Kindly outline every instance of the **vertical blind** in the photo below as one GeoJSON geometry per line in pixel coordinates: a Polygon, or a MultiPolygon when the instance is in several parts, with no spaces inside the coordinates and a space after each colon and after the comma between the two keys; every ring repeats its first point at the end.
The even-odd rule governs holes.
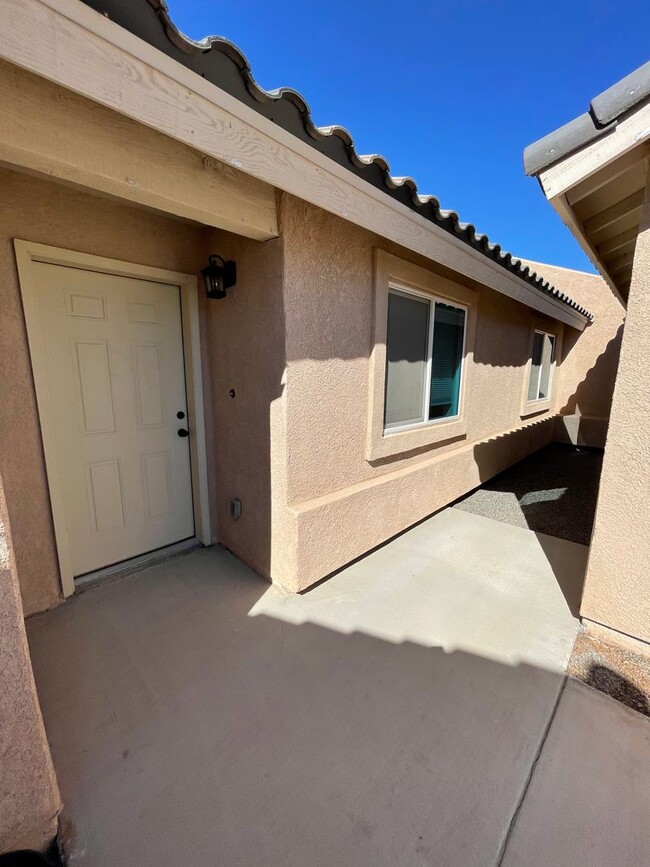
{"type": "Polygon", "coordinates": [[[432,356],[432,369],[429,412],[429,419],[457,416],[459,408],[460,375],[462,359],[465,318],[465,310],[436,301],[435,308],[432,356]]]}

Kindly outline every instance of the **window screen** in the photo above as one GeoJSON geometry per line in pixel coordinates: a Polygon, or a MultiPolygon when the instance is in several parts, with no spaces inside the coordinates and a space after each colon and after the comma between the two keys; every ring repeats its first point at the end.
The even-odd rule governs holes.
{"type": "Polygon", "coordinates": [[[388,301],[387,358],[385,408],[385,426],[411,424],[424,421],[424,409],[423,392],[427,374],[428,360],[428,340],[430,309],[430,302],[420,298],[390,291],[388,301]]]}

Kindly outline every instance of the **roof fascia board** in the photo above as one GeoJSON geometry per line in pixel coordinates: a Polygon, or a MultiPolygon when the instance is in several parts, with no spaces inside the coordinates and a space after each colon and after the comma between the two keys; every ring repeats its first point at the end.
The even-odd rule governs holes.
{"type": "Polygon", "coordinates": [[[595,251],[584,232],[564,194],[560,194],[549,200],[552,206],[562,221],[573,235],[582,249],[623,307],[627,306],[617,287],[610,276],[605,264],[595,251]]]}
{"type": "Polygon", "coordinates": [[[650,139],[650,101],[618,123],[608,135],[598,139],[545,170],[540,171],[538,177],[546,197],[550,200],[560,195],[566,194],[569,190],[621,156],[650,139]]]}
{"type": "Polygon", "coordinates": [[[588,319],[558,299],[544,294],[465,243],[362,180],[233,97],[77,0],[4,0],[0,33],[0,57],[61,85],[311,203],[420,254],[547,315],[582,331],[588,319]]]}

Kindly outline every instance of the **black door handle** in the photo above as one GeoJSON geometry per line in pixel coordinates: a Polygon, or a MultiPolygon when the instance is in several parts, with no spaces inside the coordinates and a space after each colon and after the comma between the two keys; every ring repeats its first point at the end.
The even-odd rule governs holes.
{"type": "Polygon", "coordinates": [[[184,428],[181,428],[177,430],[177,435],[182,438],[188,437],[190,435],[189,434],[188,430],[184,428]]]}

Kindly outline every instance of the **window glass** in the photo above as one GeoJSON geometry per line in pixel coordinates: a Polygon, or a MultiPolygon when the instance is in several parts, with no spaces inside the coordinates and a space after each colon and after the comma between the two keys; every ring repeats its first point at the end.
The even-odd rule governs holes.
{"type": "Polygon", "coordinates": [[[388,298],[388,313],[386,355],[386,374],[384,424],[386,429],[422,424],[439,419],[457,417],[460,409],[460,390],[466,313],[464,309],[449,304],[420,297],[405,290],[390,290],[388,298]]]}
{"type": "Polygon", "coordinates": [[[555,350],[555,336],[536,330],[534,337],[527,397],[528,401],[547,399],[550,394],[551,376],[555,350]]]}
{"type": "Polygon", "coordinates": [[[436,301],[435,306],[432,357],[432,364],[429,409],[429,419],[458,416],[465,319],[465,313],[463,309],[436,301]]]}
{"type": "Polygon", "coordinates": [[[536,331],[534,337],[528,393],[528,400],[531,401],[538,399],[539,381],[540,379],[542,352],[544,334],[536,331]]]}
{"type": "Polygon", "coordinates": [[[545,399],[549,397],[550,391],[550,384],[552,364],[554,357],[554,347],[555,339],[552,335],[544,334],[543,337],[542,366],[540,380],[539,399],[545,399]]]}
{"type": "Polygon", "coordinates": [[[386,354],[387,358],[385,405],[385,427],[424,422],[424,404],[423,395],[427,374],[429,321],[431,303],[423,299],[391,291],[388,300],[388,320],[386,354]]]}

